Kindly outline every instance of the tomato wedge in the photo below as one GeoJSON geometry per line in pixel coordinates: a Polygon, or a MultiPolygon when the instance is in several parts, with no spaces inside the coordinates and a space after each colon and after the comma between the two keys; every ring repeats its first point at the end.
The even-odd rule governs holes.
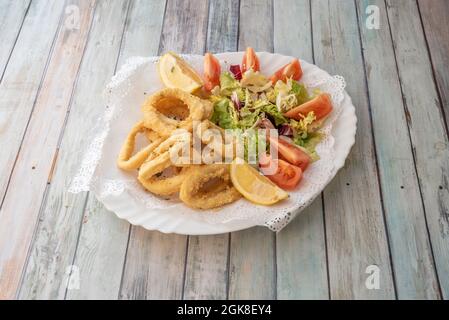
{"type": "Polygon", "coordinates": [[[219,62],[217,58],[215,57],[210,53],[206,53],[204,57],[204,88],[206,91],[210,91],[216,86],[220,84],[220,79],[221,67],[219,62]]]}
{"type": "Polygon", "coordinates": [[[284,114],[286,117],[295,119],[300,120],[310,112],[313,111],[316,117],[316,120],[320,120],[326,117],[333,109],[331,100],[329,94],[323,93],[313,99],[290,110],[284,114]]]}
{"type": "Polygon", "coordinates": [[[285,65],[273,74],[270,79],[274,85],[278,80],[285,81],[289,78],[293,78],[292,79],[297,81],[302,77],[303,73],[300,63],[298,59],[294,59],[293,61],[285,65]]]}
{"type": "Polygon", "coordinates": [[[249,47],[248,47],[245,52],[242,62],[242,74],[250,69],[253,69],[253,71],[259,71],[260,69],[260,63],[258,58],[253,48],[249,47]]]}
{"type": "Polygon", "coordinates": [[[281,188],[287,190],[292,190],[298,185],[302,178],[302,170],[298,167],[291,164],[281,159],[273,159],[267,155],[262,155],[260,161],[260,168],[261,172],[269,178],[273,182],[281,188]],[[271,167],[275,170],[269,169],[271,167]]]}
{"type": "Polygon", "coordinates": [[[270,137],[270,143],[278,152],[279,158],[284,160],[296,166],[300,167],[303,172],[307,167],[311,161],[310,156],[299,148],[291,143],[281,138],[278,139],[270,137]]]}

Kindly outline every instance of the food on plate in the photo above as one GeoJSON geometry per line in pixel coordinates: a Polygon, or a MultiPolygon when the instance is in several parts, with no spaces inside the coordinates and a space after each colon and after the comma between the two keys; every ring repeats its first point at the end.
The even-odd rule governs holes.
{"type": "Polygon", "coordinates": [[[142,108],[144,116],[144,122],[145,126],[155,131],[160,135],[165,137],[175,130],[180,128],[184,128],[188,130],[192,130],[192,122],[201,120],[209,117],[212,111],[212,105],[209,101],[202,99],[180,89],[165,88],[159,91],[148,98],[142,108]]]}
{"type": "Polygon", "coordinates": [[[221,68],[220,63],[217,58],[216,58],[210,53],[206,53],[204,59],[204,87],[206,91],[208,91],[212,90],[215,86],[219,85],[219,80],[221,72],[221,68]]]}
{"type": "Polygon", "coordinates": [[[280,187],[285,190],[294,190],[302,179],[302,172],[303,172],[301,168],[281,159],[274,159],[268,155],[263,155],[259,160],[259,164],[261,172],[273,182],[280,187]]]}
{"type": "Polygon", "coordinates": [[[307,153],[303,151],[299,147],[283,138],[274,139],[273,137],[269,137],[270,144],[275,148],[278,153],[280,158],[286,161],[291,164],[300,167],[304,171],[307,167],[311,161],[311,157],[307,153]]]}
{"type": "Polygon", "coordinates": [[[157,195],[164,196],[169,196],[174,194],[180,191],[180,187],[185,180],[191,167],[178,167],[169,165],[168,167],[154,175],[149,178],[144,178],[140,174],[138,177],[139,182],[149,191],[157,195]]]}
{"type": "Polygon", "coordinates": [[[278,80],[286,82],[290,78],[297,81],[302,77],[303,72],[300,63],[298,59],[294,59],[293,61],[287,64],[281,68],[272,75],[270,79],[272,83],[276,84],[278,80]]]}
{"type": "Polygon", "coordinates": [[[259,172],[241,159],[235,159],[231,165],[231,180],[237,190],[248,200],[257,204],[266,205],[271,205],[288,198],[288,193],[283,190],[259,172]]]}
{"type": "Polygon", "coordinates": [[[308,101],[298,106],[287,111],[285,114],[286,117],[291,118],[298,120],[302,119],[310,113],[313,112],[314,116],[317,121],[322,119],[329,115],[332,110],[332,105],[331,100],[329,94],[323,93],[308,101]]]}
{"type": "Polygon", "coordinates": [[[288,198],[286,190],[291,191],[298,189],[306,170],[319,158],[316,147],[325,135],[319,130],[333,109],[331,95],[317,90],[311,91],[300,81],[303,74],[300,60],[295,58],[268,77],[262,72],[258,56],[252,48],[247,48],[243,56],[241,65],[230,65],[228,70],[223,70],[219,60],[209,52],[204,57],[204,69],[202,77],[179,56],[171,52],[161,56],[158,66],[161,79],[166,88],[156,92],[146,99],[142,106],[142,118],[130,131],[120,151],[117,161],[118,168],[128,171],[137,170],[137,179],[146,190],[158,196],[178,195],[180,200],[189,207],[204,210],[221,207],[243,197],[254,203],[262,205],[272,205],[288,198]],[[135,153],[137,134],[145,135],[149,143],[135,153]]]}
{"type": "Polygon", "coordinates": [[[153,131],[145,127],[142,121],[141,121],[132,128],[125,141],[121,149],[118,157],[117,162],[118,167],[124,170],[133,170],[139,168],[142,163],[146,160],[151,153],[163,140],[153,131]],[[140,133],[145,133],[149,142],[150,142],[147,146],[136,153],[137,154],[131,155],[134,151],[135,147],[136,137],[140,133]]]}
{"type": "Polygon", "coordinates": [[[258,58],[253,48],[249,47],[248,47],[245,52],[243,57],[242,64],[242,72],[244,73],[249,70],[251,69],[254,71],[259,71],[260,69],[260,63],[258,58]]]}
{"type": "Polygon", "coordinates": [[[230,163],[234,158],[237,152],[237,143],[235,135],[227,135],[225,130],[207,119],[197,125],[195,132],[196,135],[205,146],[202,156],[203,161],[207,163],[212,163],[208,160],[214,160],[211,162],[221,162],[230,163]]]}
{"type": "Polygon", "coordinates": [[[181,186],[179,196],[182,201],[191,208],[200,209],[209,209],[216,208],[235,201],[241,198],[241,194],[234,187],[230,177],[228,164],[209,164],[207,165],[201,165],[192,167],[185,181],[181,186]]]}
{"type": "Polygon", "coordinates": [[[191,93],[195,91],[203,86],[203,82],[199,74],[187,63],[179,56],[172,52],[168,52],[161,57],[158,64],[158,68],[160,77],[164,85],[168,88],[176,88],[181,89],[187,92],[191,93]]]}

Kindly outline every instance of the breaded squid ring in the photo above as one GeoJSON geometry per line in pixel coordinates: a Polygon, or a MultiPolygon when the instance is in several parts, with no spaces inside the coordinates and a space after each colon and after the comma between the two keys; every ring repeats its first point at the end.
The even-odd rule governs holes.
{"type": "Polygon", "coordinates": [[[141,165],[148,157],[151,153],[164,139],[159,138],[157,134],[146,128],[141,121],[136,124],[131,130],[128,135],[124,143],[121,148],[117,161],[118,167],[124,170],[133,170],[139,168],[141,165]],[[135,147],[135,143],[136,137],[138,133],[145,133],[150,143],[149,145],[139,151],[134,155],[131,154],[134,152],[135,147]]]}
{"type": "Polygon", "coordinates": [[[241,194],[236,190],[231,181],[229,170],[229,165],[212,164],[212,165],[193,166],[181,186],[179,196],[182,201],[189,207],[197,209],[210,209],[222,206],[235,201],[241,198],[241,194]],[[211,186],[205,185],[209,182],[214,181],[215,178],[219,183],[211,186]]]}
{"type": "Polygon", "coordinates": [[[150,96],[141,108],[144,114],[144,123],[147,128],[150,128],[163,136],[167,136],[176,129],[183,128],[191,131],[193,121],[199,121],[207,119],[211,116],[213,109],[211,102],[202,99],[179,89],[169,88],[165,88],[150,96]]]}
{"type": "MultiPolygon", "coordinates": [[[[168,196],[179,192],[181,186],[185,179],[188,174],[190,167],[182,167],[184,168],[176,167],[172,167],[177,171],[175,175],[169,177],[163,178],[158,177],[155,175],[145,180],[142,176],[138,176],[138,181],[142,184],[144,188],[153,193],[162,196],[168,196]]],[[[164,169],[172,168],[171,166],[168,167],[164,169]]]]}
{"type": "Polygon", "coordinates": [[[232,162],[232,161],[236,156],[237,150],[237,141],[235,137],[233,137],[228,141],[225,130],[212,122],[208,120],[203,120],[195,129],[195,133],[197,137],[200,137],[201,141],[211,150],[213,150],[214,154],[213,158],[226,163],[232,162]]]}
{"type": "Polygon", "coordinates": [[[140,166],[138,180],[147,180],[171,166],[173,165],[177,166],[182,164],[172,162],[172,150],[177,150],[178,145],[185,143],[190,143],[191,139],[190,140],[191,134],[187,132],[183,132],[178,134],[174,134],[154,148],[150,155],[147,158],[144,163],[140,166]]]}
{"type": "Polygon", "coordinates": [[[184,180],[187,172],[188,167],[182,168],[176,168],[185,165],[181,163],[172,162],[173,158],[171,153],[173,150],[178,151],[177,147],[184,143],[188,143],[188,147],[190,148],[191,134],[187,132],[180,132],[174,134],[157,146],[140,167],[138,175],[138,181],[149,191],[156,194],[164,196],[178,192],[181,184],[184,180]],[[166,178],[160,179],[158,176],[165,170],[171,167],[178,171],[176,175],[166,178]]]}

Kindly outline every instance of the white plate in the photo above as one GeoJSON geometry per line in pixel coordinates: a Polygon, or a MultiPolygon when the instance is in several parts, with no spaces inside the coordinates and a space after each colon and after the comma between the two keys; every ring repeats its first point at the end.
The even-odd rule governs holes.
{"type": "MultiPolygon", "coordinates": [[[[219,223],[215,223],[195,218],[196,213],[183,205],[168,203],[162,206],[156,204],[154,208],[142,205],[131,192],[122,192],[106,195],[101,195],[94,189],[94,193],[107,209],[115,213],[120,218],[128,220],[132,224],[141,226],[149,230],[158,230],[165,233],[173,233],[193,235],[220,234],[245,229],[256,225],[252,219],[232,219],[219,223]]],[[[143,90],[150,94],[162,87],[156,74],[132,77],[138,72],[139,65],[137,69],[129,68],[125,73],[128,90],[137,90],[134,92],[142,92],[142,96],[129,100],[121,101],[121,105],[130,105],[129,115],[130,119],[123,117],[114,121],[123,121],[118,125],[112,126],[102,151],[108,150],[107,155],[112,154],[111,158],[115,158],[121,141],[117,144],[116,140],[124,140],[126,130],[132,127],[129,123],[135,123],[140,116],[138,109],[135,104],[144,100],[143,90]]],[[[355,140],[356,120],[355,109],[348,94],[344,91],[344,98],[341,105],[342,110],[332,127],[332,135],[335,139],[333,169],[326,178],[327,184],[344,164],[347,156],[355,140]]],[[[263,73],[269,74],[292,59],[291,57],[263,52],[258,54],[261,62],[261,68],[263,73]]],[[[101,163],[95,174],[106,180],[110,179],[111,172],[117,172],[114,159],[101,158],[101,163]]],[[[241,60],[243,52],[217,54],[216,57],[221,61],[223,66],[230,64],[238,64],[241,60]]],[[[329,75],[317,67],[302,60],[305,78],[310,70],[329,75]]],[[[190,56],[189,62],[201,72],[202,56],[190,56]]],[[[275,207],[270,208],[248,204],[255,213],[259,211],[267,214],[267,210],[280,210],[275,207]]],[[[324,189],[325,184],[308,197],[310,201],[318,195],[324,189]]],[[[144,72],[156,73],[156,69],[152,67],[144,72]]],[[[299,207],[292,207],[290,202],[290,211],[294,212],[299,207]]],[[[232,205],[223,210],[233,210],[232,205]]],[[[212,212],[203,214],[216,214],[212,212]]],[[[134,177],[128,176],[128,180],[134,177]]]]}

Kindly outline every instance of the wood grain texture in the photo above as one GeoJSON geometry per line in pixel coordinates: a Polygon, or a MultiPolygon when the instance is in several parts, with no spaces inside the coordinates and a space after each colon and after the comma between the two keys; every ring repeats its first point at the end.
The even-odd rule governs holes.
{"type": "Polygon", "coordinates": [[[0,198],[3,199],[7,186],[10,174],[13,166],[38,92],[46,65],[59,24],[64,2],[59,1],[35,1],[31,5],[19,36],[0,85],[0,142],[2,146],[0,160],[0,198]],[[35,44],[30,47],[30,43],[35,44]]]}
{"type": "Polygon", "coordinates": [[[449,245],[449,142],[436,86],[434,82],[431,65],[419,16],[418,8],[416,2],[401,1],[387,1],[387,9],[401,84],[409,129],[414,150],[417,171],[424,204],[429,232],[442,293],[444,298],[449,298],[449,245]]]}
{"type": "MultiPolygon", "coordinates": [[[[184,299],[227,299],[228,267],[229,234],[213,236],[190,236],[186,265],[186,272],[184,288],[184,299]]],[[[239,11],[239,1],[235,0],[227,1],[211,0],[209,7],[208,29],[206,46],[208,51],[216,52],[231,51],[236,51],[237,47],[239,11]]]]}
{"type": "Polygon", "coordinates": [[[78,79],[73,95],[68,120],[61,141],[53,174],[40,215],[40,223],[36,232],[21,290],[20,297],[26,299],[64,299],[66,292],[67,270],[73,263],[80,228],[83,218],[87,193],[71,194],[67,190],[72,178],[78,169],[83,155],[83,151],[90,142],[89,134],[104,111],[103,101],[99,99],[99,95],[113,74],[117,59],[124,27],[128,5],[128,1],[117,1],[111,2],[102,0],[97,3],[87,46],[79,72],[78,79]]]}
{"type": "MultiPolygon", "coordinates": [[[[117,218],[115,214],[106,210],[102,204],[92,196],[89,196],[86,207],[86,215],[82,227],[74,264],[82,275],[80,290],[69,290],[66,299],[118,299],[123,268],[128,242],[130,226],[128,222],[117,218]]],[[[149,1],[143,0],[131,1],[121,47],[118,66],[122,65],[130,56],[147,56],[157,54],[165,5],[165,0],[149,1]]]]}
{"type": "Polygon", "coordinates": [[[395,294],[379,189],[370,120],[368,102],[358,29],[355,4],[351,1],[320,1],[312,1],[312,14],[315,63],[332,74],[340,74],[345,77],[348,91],[356,108],[358,127],[355,144],[344,167],[324,191],[325,215],[329,268],[330,293],[331,299],[394,299],[395,294]],[[370,291],[364,284],[369,275],[364,272],[369,265],[377,265],[380,270],[380,289],[370,291]]]}
{"type": "Polygon", "coordinates": [[[431,248],[426,227],[426,223],[412,151],[403,104],[400,84],[395,61],[393,49],[384,1],[375,1],[367,0],[357,2],[362,43],[364,50],[365,65],[372,116],[373,127],[376,144],[378,164],[383,197],[383,201],[387,223],[398,298],[403,299],[434,299],[439,298],[439,290],[434,267],[431,248]],[[380,29],[367,29],[365,23],[366,16],[365,9],[368,5],[376,5],[380,10],[380,20],[383,24],[380,29]]]}
{"type": "MultiPolygon", "coordinates": [[[[229,283],[229,299],[276,299],[275,233],[264,227],[255,227],[247,230],[231,233],[229,283]]],[[[240,12],[239,39],[238,50],[245,50],[247,46],[252,46],[255,50],[273,52],[273,31],[272,4],[271,0],[242,0],[240,3],[240,12]]]]}
{"type": "MultiPolygon", "coordinates": [[[[328,289],[325,234],[323,216],[322,199],[320,195],[309,207],[300,213],[287,227],[277,234],[277,299],[329,299],[328,289]]],[[[310,13],[310,0],[276,0],[274,4],[274,51],[283,54],[298,57],[312,63],[313,59],[311,22],[310,13]]]]}
{"type": "Polygon", "coordinates": [[[2,0],[0,3],[0,39],[2,39],[2,44],[0,48],[0,83],[8,61],[13,49],[22,26],[30,4],[30,0],[21,0],[13,2],[9,0],[2,0]]]}
{"type": "Polygon", "coordinates": [[[238,30],[239,22],[239,7],[240,3],[239,0],[228,0],[224,1],[216,0],[210,0],[209,11],[206,51],[219,52],[236,51],[237,49],[238,30]]]}
{"type": "Polygon", "coordinates": [[[227,286],[228,270],[227,266],[228,256],[229,234],[221,234],[223,235],[201,236],[189,236],[189,242],[186,266],[186,274],[184,292],[184,299],[227,299],[227,286]]]}
{"type": "Polygon", "coordinates": [[[164,19],[163,29],[160,46],[160,53],[162,54],[169,50],[175,50],[179,53],[196,53],[200,54],[204,52],[207,28],[208,16],[208,0],[191,1],[171,0],[167,4],[166,13],[164,19]]]}
{"type": "Polygon", "coordinates": [[[43,196],[46,189],[57,147],[60,133],[64,124],[70,101],[89,32],[94,9],[95,1],[81,1],[71,0],[66,5],[75,5],[79,10],[79,29],[67,28],[64,22],[59,31],[41,88],[35,103],[34,110],[11,176],[8,189],[2,207],[4,214],[1,226],[9,230],[2,230],[2,234],[10,249],[14,250],[17,264],[16,274],[19,276],[25,262],[28,250],[22,250],[30,246],[35,227],[38,223],[38,217],[43,196]],[[20,198],[19,194],[28,194],[20,198]],[[10,229],[14,224],[14,232],[10,229]],[[16,238],[10,233],[16,233],[16,238]],[[11,220],[12,224],[5,222],[11,220]]]}
{"type": "MultiPolygon", "coordinates": [[[[121,299],[181,299],[183,290],[188,237],[179,235],[167,234],[145,230],[139,227],[132,227],[122,282],[121,299]]],[[[167,4],[162,31],[159,53],[163,53],[172,50],[177,52],[194,53],[200,54],[204,52],[207,32],[208,10],[208,1],[192,1],[170,0],[167,4]]]]}
{"type": "MultiPolygon", "coordinates": [[[[0,143],[2,147],[0,158],[0,196],[3,200],[0,212],[0,264],[0,298],[14,298],[17,290],[36,221],[36,215],[28,216],[26,211],[27,207],[21,208],[23,194],[19,191],[14,193],[15,186],[9,197],[4,198],[11,171],[38,92],[40,87],[41,80],[60,19],[63,3],[46,1],[32,4],[23,27],[0,87],[0,143]],[[29,45],[30,41],[36,42],[34,46],[29,45]],[[20,206],[14,209],[14,204],[20,206]]],[[[28,176],[21,181],[27,181],[26,186],[32,186],[33,182],[28,176]]],[[[42,193],[35,196],[41,197],[42,193]]]]}
{"type": "Polygon", "coordinates": [[[446,126],[449,121],[449,37],[449,2],[444,0],[418,0],[419,7],[429,50],[432,61],[437,84],[441,99],[446,119],[446,126]]]}

